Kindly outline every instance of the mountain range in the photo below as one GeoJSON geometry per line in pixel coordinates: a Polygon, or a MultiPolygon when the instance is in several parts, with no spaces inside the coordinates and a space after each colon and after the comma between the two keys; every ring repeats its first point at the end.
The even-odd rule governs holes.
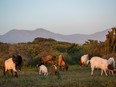
{"type": "Polygon", "coordinates": [[[111,29],[107,29],[103,31],[97,32],[93,34],[88,35],[86,34],[76,34],[66,35],[55,33],[52,32],[45,29],[39,28],[32,31],[33,30],[20,30],[14,29],[10,31],[3,35],[0,35],[0,42],[14,43],[27,42],[32,42],[35,38],[40,37],[46,38],[50,38],[54,39],[58,41],[61,41],[73,43],[83,44],[84,42],[89,40],[90,39],[92,40],[105,41],[105,37],[106,39],[105,35],[106,35],[108,31],[111,31],[111,29]]]}

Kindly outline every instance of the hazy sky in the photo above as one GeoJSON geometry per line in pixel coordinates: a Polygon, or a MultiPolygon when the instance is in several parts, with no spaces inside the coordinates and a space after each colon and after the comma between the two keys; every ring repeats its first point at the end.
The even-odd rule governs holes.
{"type": "Polygon", "coordinates": [[[109,28],[116,27],[116,0],[0,0],[0,35],[4,34],[9,31],[13,29],[17,29],[34,30],[37,28],[44,28],[53,32],[67,35],[68,34],[79,34],[77,33],[84,34],[90,34],[95,33],[95,32],[104,30],[109,28]]]}

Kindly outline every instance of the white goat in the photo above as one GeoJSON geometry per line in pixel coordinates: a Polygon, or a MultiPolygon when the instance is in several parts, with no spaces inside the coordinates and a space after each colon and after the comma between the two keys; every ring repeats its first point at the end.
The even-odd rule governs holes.
{"type": "Polygon", "coordinates": [[[91,69],[91,75],[93,75],[94,69],[97,68],[101,69],[101,76],[103,74],[103,70],[105,74],[107,77],[107,72],[105,71],[110,70],[111,70],[111,68],[109,68],[113,66],[109,65],[111,66],[109,67],[108,61],[105,59],[98,57],[92,57],[90,61],[91,69]]]}
{"type": "Polygon", "coordinates": [[[46,66],[45,65],[41,65],[39,68],[39,74],[44,74],[44,76],[47,76],[48,75],[48,71],[46,66]]]}
{"type": "Polygon", "coordinates": [[[14,72],[18,72],[17,71],[15,67],[15,64],[12,59],[13,58],[9,58],[9,59],[5,61],[4,65],[5,69],[5,72],[9,70],[13,70],[14,72]]]}
{"type": "Polygon", "coordinates": [[[15,76],[18,77],[17,70],[21,70],[22,61],[22,57],[19,55],[13,55],[13,58],[8,58],[10,59],[5,60],[3,70],[3,74],[6,75],[6,72],[10,70],[12,74],[12,77],[14,72],[15,74],[15,76]]]}
{"type": "Polygon", "coordinates": [[[14,72],[16,77],[18,77],[16,68],[16,64],[14,63],[12,58],[7,59],[4,63],[4,65],[3,72],[5,76],[7,71],[11,70],[12,75],[13,77],[13,72],[14,72]]]}
{"type": "Polygon", "coordinates": [[[86,54],[82,56],[80,60],[80,65],[87,65],[87,61],[89,60],[88,54],[86,54]]]}

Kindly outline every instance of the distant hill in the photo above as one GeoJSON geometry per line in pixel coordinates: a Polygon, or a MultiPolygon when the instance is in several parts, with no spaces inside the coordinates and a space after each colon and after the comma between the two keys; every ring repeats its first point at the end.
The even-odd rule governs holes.
{"type": "Polygon", "coordinates": [[[101,41],[105,41],[105,35],[108,34],[106,33],[112,29],[107,29],[103,31],[97,32],[93,34],[89,35],[84,34],[80,34],[64,35],[56,33],[54,33],[45,29],[40,28],[32,31],[30,30],[20,30],[14,29],[10,31],[3,35],[0,35],[0,42],[14,43],[25,42],[30,42],[34,40],[34,39],[38,37],[49,38],[56,39],[54,40],[68,42],[73,43],[77,43],[82,44],[89,39],[101,41]]]}

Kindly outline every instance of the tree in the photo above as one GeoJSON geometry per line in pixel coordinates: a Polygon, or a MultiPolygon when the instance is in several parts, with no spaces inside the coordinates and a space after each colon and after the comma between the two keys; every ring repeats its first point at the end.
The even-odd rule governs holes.
{"type": "Polygon", "coordinates": [[[96,40],[90,40],[86,41],[83,45],[83,49],[84,47],[86,49],[86,53],[90,54],[89,55],[89,57],[96,56],[104,56],[105,53],[104,50],[105,45],[104,47],[104,42],[99,42],[96,40]]]}
{"type": "Polygon", "coordinates": [[[112,28],[112,31],[108,31],[108,34],[106,35],[105,46],[105,53],[106,55],[111,53],[116,52],[116,28],[114,28],[116,27],[112,28]]]}

